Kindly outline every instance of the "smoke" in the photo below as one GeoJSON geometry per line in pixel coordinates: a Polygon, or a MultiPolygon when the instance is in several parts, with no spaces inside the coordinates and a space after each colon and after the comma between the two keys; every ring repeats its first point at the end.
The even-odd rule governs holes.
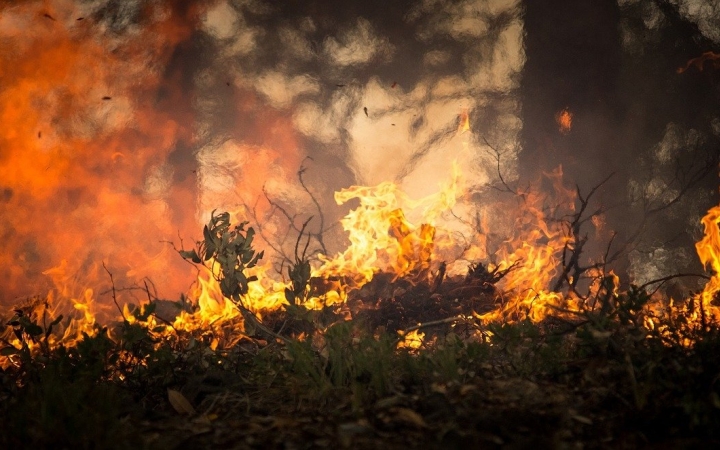
{"type": "MultiPolygon", "coordinates": [[[[349,185],[396,181],[413,197],[431,194],[450,179],[453,159],[463,166],[465,189],[485,184],[494,175],[493,154],[480,139],[458,139],[457,130],[461,115],[468,113],[473,131],[507,153],[507,177],[515,177],[519,107],[515,93],[524,62],[519,1],[373,2],[349,6],[327,1],[277,3],[265,1],[161,2],[100,0],[96,1],[51,0],[0,8],[1,73],[0,116],[5,127],[0,134],[1,234],[5,248],[0,261],[3,303],[53,288],[70,297],[107,292],[109,279],[101,268],[104,263],[120,286],[140,286],[149,278],[162,296],[174,297],[192,282],[188,269],[166,241],[189,244],[212,209],[228,209],[261,222],[266,244],[282,243],[290,220],[317,213],[317,201],[329,226],[347,210],[334,204],[332,193],[349,185]]],[[[333,247],[328,252],[341,249],[341,235],[333,247]]]]}
{"type": "MultiPolygon", "coordinates": [[[[191,1],[47,0],[0,6],[0,235],[5,250],[0,257],[1,303],[55,289],[68,296],[106,295],[109,282],[103,263],[121,286],[142,286],[151,279],[160,295],[174,298],[193,281],[193,273],[167,242],[189,246],[213,209],[228,210],[256,224],[261,234],[258,244],[278,254],[291,254],[299,225],[309,218],[314,248],[331,254],[343,249],[345,236],[334,225],[353,205],[336,205],[332,194],[345,187],[394,181],[413,199],[433,193],[452,179],[454,163],[461,168],[459,213],[479,212],[500,241],[508,220],[491,188],[501,182],[519,185],[562,164],[571,183],[576,181],[587,191],[610,171],[618,172],[613,188],[599,192],[599,200],[615,207],[615,215],[595,219],[605,227],[603,236],[641,216],[643,206],[669,204],[683,186],[667,176],[690,147],[696,149],[689,160],[703,156],[718,134],[719,115],[697,89],[690,89],[694,74],[681,79],[673,72],[691,57],[667,37],[666,29],[675,29],[665,9],[630,0],[606,5],[595,31],[562,25],[564,16],[583,14],[584,4],[569,2],[567,8],[542,8],[539,3],[514,0],[413,0],[364,2],[237,0],[191,1]],[[554,119],[563,108],[573,115],[572,130],[560,134],[554,119]],[[646,81],[649,65],[655,62],[673,73],[646,81]],[[550,39],[567,31],[586,36],[582,42],[550,39]],[[471,133],[458,134],[458,127],[467,115],[471,133]],[[667,88],[680,93],[663,105],[667,88]]],[[[646,273],[665,273],[675,259],[693,257],[664,246],[673,233],[652,230],[657,239],[627,264],[638,279],[650,261],[666,261],[646,273]],[[662,247],[662,257],[647,257],[662,247]]],[[[687,196],[682,208],[666,210],[674,231],[690,229],[712,198],[706,183],[687,196]]],[[[696,25],[707,41],[716,40],[717,4],[677,1],[679,17],[696,25]]]]}
{"type": "MultiPolygon", "coordinates": [[[[461,2],[371,2],[350,6],[324,1],[278,5],[260,2],[217,2],[203,17],[203,29],[208,40],[205,50],[213,54],[197,85],[199,125],[203,142],[199,151],[202,193],[201,206],[205,218],[216,207],[251,213],[258,221],[278,232],[288,220],[274,205],[291,215],[316,216],[311,229],[319,232],[316,207],[306,188],[319,203],[327,223],[333,223],[348,210],[333,203],[333,193],[352,184],[374,185],[384,181],[394,181],[413,198],[429,195],[451,179],[453,160],[463,166],[465,189],[482,186],[496,177],[494,152],[484,144],[486,139],[508,155],[503,163],[509,180],[516,176],[517,135],[521,127],[517,90],[524,59],[520,2],[465,1],[461,2]],[[475,138],[468,141],[457,134],[461,116],[468,112],[475,138]],[[303,187],[296,173],[303,166],[303,187]]],[[[343,245],[341,236],[332,244],[325,250],[338,251],[343,245]]]]}

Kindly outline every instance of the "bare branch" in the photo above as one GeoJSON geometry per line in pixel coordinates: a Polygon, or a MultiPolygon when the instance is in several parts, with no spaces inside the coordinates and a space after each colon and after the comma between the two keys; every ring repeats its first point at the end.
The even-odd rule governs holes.
{"type": "Polygon", "coordinates": [[[109,270],[106,265],[104,261],[103,260],[102,265],[105,271],[106,271],[110,278],[112,289],[112,297],[113,301],[117,308],[123,318],[124,322],[127,322],[127,318],[124,315],[124,313],[121,307],[120,307],[116,297],[116,291],[114,282],[113,275],[109,270]]]}
{"type": "Polygon", "coordinates": [[[507,192],[518,196],[517,190],[510,187],[505,180],[502,174],[501,167],[501,152],[488,142],[484,136],[483,141],[489,148],[493,150],[495,159],[497,164],[496,168],[498,177],[504,189],[501,189],[493,186],[493,188],[498,190],[502,192],[507,192]]]}

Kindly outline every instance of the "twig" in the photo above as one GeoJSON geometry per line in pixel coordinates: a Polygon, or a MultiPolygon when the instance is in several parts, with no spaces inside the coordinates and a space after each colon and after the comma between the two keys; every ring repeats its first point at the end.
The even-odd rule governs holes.
{"type": "Polygon", "coordinates": [[[397,346],[401,342],[405,340],[406,335],[410,332],[437,325],[445,324],[465,320],[465,316],[455,316],[453,317],[422,323],[402,330],[402,336],[393,342],[393,347],[397,346]]]}
{"type": "Polygon", "coordinates": [[[626,368],[632,387],[635,406],[638,410],[643,410],[644,402],[642,398],[639,390],[634,368],[631,358],[629,353],[625,352],[625,356],[626,368]]]}
{"type": "Polygon", "coordinates": [[[591,189],[587,196],[583,197],[580,187],[576,184],[576,189],[577,197],[580,203],[579,210],[571,216],[572,220],[567,225],[571,240],[563,246],[562,261],[563,270],[553,287],[551,291],[559,292],[565,282],[571,290],[575,292],[578,280],[588,270],[598,265],[596,264],[585,267],[580,266],[580,259],[584,246],[588,240],[587,234],[581,237],[582,226],[593,217],[603,213],[602,207],[597,208],[593,213],[586,216],[584,215],[586,211],[591,199],[598,189],[611,179],[615,172],[611,173],[591,189]]]}
{"type": "Polygon", "coordinates": [[[268,335],[280,340],[287,344],[291,342],[291,340],[273,331],[266,326],[248,309],[243,305],[239,304],[241,303],[232,302],[240,311],[244,319],[252,321],[253,325],[268,335]]]}
{"type": "Polygon", "coordinates": [[[484,136],[483,140],[486,145],[495,152],[495,157],[497,164],[497,171],[498,177],[505,189],[501,189],[494,187],[492,187],[502,192],[507,192],[515,195],[519,195],[518,194],[517,190],[510,187],[507,183],[502,175],[501,170],[501,155],[500,151],[490,144],[484,136]]]}
{"type": "Polygon", "coordinates": [[[117,301],[116,296],[116,291],[114,283],[113,275],[112,274],[106,266],[105,262],[103,260],[102,265],[104,269],[108,274],[110,278],[111,282],[112,290],[112,297],[113,301],[120,313],[123,318],[123,321],[127,323],[127,320],[122,309],[117,301]]]}
{"type": "MultiPolygon", "coordinates": [[[[328,253],[322,238],[324,231],[324,215],[320,204],[313,194],[310,191],[306,185],[303,179],[303,174],[307,169],[301,163],[301,167],[298,172],[298,178],[301,185],[305,191],[309,196],[314,204],[318,212],[319,220],[319,227],[318,232],[314,236],[320,246],[324,255],[328,253]]],[[[308,156],[303,160],[303,164],[307,160],[314,160],[308,156]]]]}
{"type": "Polygon", "coordinates": [[[443,261],[440,265],[439,269],[433,284],[433,288],[432,288],[430,293],[432,294],[436,293],[443,281],[445,276],[446,270],[447,267],[445,262],[443,261]]]}
{"type": "Polygon", "coordinates": [[[639,289],[644,290],[650,285],[657,283],[661,283],[649,294],[651,295],[658,291],[664,283],[668,281],[676,278],[691,277],[695,277],[702,278],[708,280],[712,277],[703,274],[689,273],[681,273],[679,274],[675,274],[660,278],[649,281],[640,286],[639,285],[639,289]]]}
{"type": "Polygon", "coordinates": [[[299,243],[300,243],[303,234],[306,228],[309,223],[313,218],[313,216],[311,216],[303,223],[298,235],[295,246],[294,251],[296,262],[304,261],[306,259],[307,249],[308,248],[311,236],[308,232],[308,236],[301,258],[298,254],[299,243]]]}

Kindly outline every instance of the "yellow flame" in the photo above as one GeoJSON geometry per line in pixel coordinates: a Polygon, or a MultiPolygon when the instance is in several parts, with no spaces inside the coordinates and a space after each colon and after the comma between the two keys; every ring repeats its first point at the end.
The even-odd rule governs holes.
{"type": "MultiPolygon", "coordinates": [[[[320,264],[312,269],[312,276],[324,278],[332,288],[318,297],[307,298],[303,306],[313,309],[346,301],[348,292],[368,282],[380,271],[418,283],[429,280],[438,249],[451,234],[444,231],[440,225],[442,214],[453,207],[461,196],[461,171],[455,161],[451,179],[434,194],[418,200],[410,199],[395,183],[385,182],[374,187],[354,186],[337,192],[334,197],[339,205],[358,198],[359,206],[348,213],[340,222],[348,234],[349,247],[333,257],[321,256],[320,264]],[[414,224],[407,218],[410,214],[420,218],[414,224]]],[[[475,317],[484,322],[524,320],[540,321],[551,315],[560,315],[594,306],[570,293],[553,292],[552,283],[560,274],[563,251],[574,249],[574,238],[562,222],[547,217],[569,217],[575,212],[575,191],[564,187],[562,167],[544,175],[552,182],[554,193],[550,196],[531,191],[516,194],[517,206],[502,212],[513,218],[512,234],[493,255],[497,262],[492,268],[502,272],[512,268],[497,285],[505,297],[495,310],[475,317]]],[[[672,299],[654,298],[646,307],[644,322],[647,329],[663,332],[660,318],[684,313],[694,324],[720,321],[720,205],[709,210],[703,219],[704,237],[695,245],[700,262],[714,273],[702,292],[689,302],[680,305],[672,299]]],[[[85,334],[96,334],[97,315],[102,309],[96,298],[97,289],[82,285],[82,281],[72,274],[65,260],[59,266],[44,272],[53,279],[56,287],[32,314],[46,314],[51,320],[63,313],[69,316],[60,323],[61,337],[51,336],[50,345],[73,345],[85,334]],[[63,311],[63,305],[70,305],[69,311],[63,311]]],[[[182,310],[165,332],[211,330],[230,323],[237,333],[243,332],[243,318],[233,302],[223,297],[217,278],[219,274],[203,267],[190,297],[195,306],[192,312],[182,310]]],[[[281,308],[286,302],[284,292],[291,284],[275,280],[267,265],[254,268],[247,274],[257,276],[242,301],[243,305],[258,316],[281,308]]],[[[605,295],[618,297],[618,276],[591,271],[590,299],[605,295]]],[[[485,236],[492,230],[487,217],[483,217],[465,255],[488,255],[485,236]]],[[[423,343],[424,333],[414,330],[404,335],[399,347],[418,349],[423,343]]],[[[469,131],[469,116],[463,112],[457,133],[469,131]]],[[[19,348],[22,342],[7,332],[2,339],[19,348]]],[[[131,323],[136,320],[126,304],[123,309],[123,318],[131,323]]],[[[0,358],[0,368],[12,364],[11,358],[0,358]]],[[[592,218],[597,229],[604,225],[602,218],[592,218]]],[[[213,335],[212,349],[220,345],[219,337],[213,335]]],[[[151,327],[158,325],[152,316],[147,320],[151,327]]]]}
{"type": "Polygon", "coordinates": [[[718,206],[711,208],[701,221],[704,227],[704,236],[700,241],[696,243],[696,250],[702,264],[713,273],[713,274],[698,299],[706,316],[716,322],[720,321],[720,305],[717,304],[720,296],[720,204],[718,206]]]}
{"type": "Polygon", "coordinates": [[[425,335],[425,333],[420,331],[416,329],[409,332],[405,334],[400,333],[403,338],[403,340],[398,343],[398,348],[418,349],[422,346],[425,335]]]}

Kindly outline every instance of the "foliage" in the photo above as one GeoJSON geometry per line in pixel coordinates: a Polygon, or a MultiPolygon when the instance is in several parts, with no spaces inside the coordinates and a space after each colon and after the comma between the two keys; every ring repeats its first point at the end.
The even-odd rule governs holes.
{"type": "MultiPolygon", "coordinates": [[[[437,333],[419,349],[397,348],[397,337],[354,320],[301,329],[287,327],[284,340],[257,340],[241,333],[227,346],[217,345],[216,330],[180,332],[158,322],[155,300],[129,309],[130,314],[113,327],[96,327],[71,343],[56,338],[65,324],[62,316],[49,320],[47,303],[36,310],[17,310],[8,323],[0,356],[9,362],[0,372],[0,415],[7,430],[0,434],[0,443],[11,447],[152,448],[178,445],[161,439],[188,439],[192,447],[207,447],[194,430],[224,423],[253,423],[263,417],[286,417],[300,424],[324,415],[333,422],[327,443],[345,446],[368,428],[387,439],[391,430],[403,430],[401,436],[417,438],[417,446],[463,446],[485,441],[523,444],[518,437],[529,432],[555,436],[541,446],[565,447],[579,443],[608,442],[610,446],[635,447],[642,443],[692,439],[691,443],[720,441],[720,334],[716,324],[691,320],[697,307],[693,298],[671,315],[656,317],[648,307],[651,296],[636,285],[620,293],[609,276],[584,310],[540,322],[493,323],[461,333],[442,320],[446,333],[437,333]],[[151,424],[164,421],[175,424],[180,413],[196,415],[178,422],[176,432],[160,438],[151,424]],[[342,435],[343,426],[352,431],[349,438],[342,435]]],[[[216,265],[223,292],[239,304],[252,278],[243,273],[263,256],[252,249],[253,230],[244,223],[231,230],[227,213],[213,215],[196,250],[182,252],[192,262],[216,265]]],[[[296,255],[295,264],[288,269],[287,320],[312,320],[300,303],[308,296],[310,269],[304,255],[296,255]]],[[[278,446],[277,433],[266,431],[259,446],[278,446]]],[[[486,276],[481,267],[474,267],[475,274],[486,276]]],[[[378,447],[371,438],[367,447],[378,447]]]]}
{"type": "Polygon", "coordinates": [[[263,256],[263,252],[256,253],[252,246],[255,230],[251,227],[244,229],[249,222],[243,222],[231,228],[229,213],[225,212],[216,215],[213,210],[209,223],[203,229],[203,241],[198,241],[196,249],[179,251],[182,257],[197,264],[206,264],[210,261],[211,266],[219,265],[219,270],[213,270],[213,274],[219,283],[223,295],[238,303],[248,290],[248,283],[257,279],[255,276],[247,276],[244,271],[254,267],[263,256]]]}

